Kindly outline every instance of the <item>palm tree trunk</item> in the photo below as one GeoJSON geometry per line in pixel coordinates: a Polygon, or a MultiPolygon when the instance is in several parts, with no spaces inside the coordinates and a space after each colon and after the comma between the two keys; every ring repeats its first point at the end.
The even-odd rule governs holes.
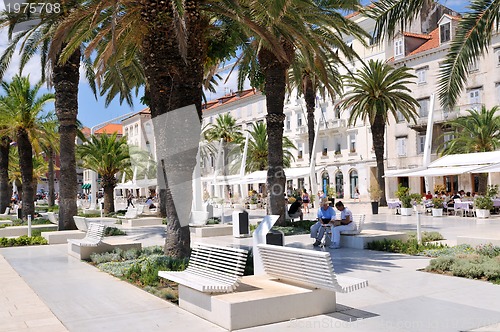
{"type": "Polygon", "coordinates": [[[55,109],[59,124],[60,146],[60,166],[59,219],[59,230],[75,230],[77,229],[72,216],[77,215],[77,207],[76,203],[77,191],[77,181],[75,147],[75,142],[77,126],[78,102],[79,69],[80,59],[80,50],[77,50],[68,60],[64,65],[55,64],[52,77],[55,93],[55,109]]]}
{"type": "Polygon", "coordinates": [[[19,129],[17,133],[17,142],[19,157],[19,161],[23,188],[22,201],[22,213],[23,219],[26,219],[28,215],[34,216],[35,209],[34,208],[34,200],[33,171],[33,163],[32,146],[28,134],[25,129],[19,129]]]}
{"type": "Polygon", "coordinates": [[[52,147],[49,147],[47,152],[48,154],[48,198],[47,196],[48,206],[50,207],[54,206],[55,202],[54,173],[54,152],[52,147]]]}
{"type": "Polygon", "coordinates": [[[10,197],[11,199],[10,190],[8,169],[9,161],[10,143],[11,141],[9,137],[5,136],[0,139],[0,213],[4,213],[6,208],[10,206],[10,197]]]}
{"type": "Polygon", "coordinates": [[[104,208],[103,213],[108,214],[112,212],[115,212],[114,205],[114,191],[116,180],[113,175],[111,176],[103,176],[102,179],[103,186],[104,192],[104,208]]]}
{"type": "Polygon", "coordinates": [[[385,187],[385,180],[384,173],[385,175],[384,165],[384,146],[385,142],[384,138],[385,130],[385,123],[382,115],[377,114],[371,126],[372,138],[375,152],[377,168],[377,179],[379,187],[382,191],[380,202],[380,206],[387,206],[386,194],[385,187]]]}
{"type": "MultiPolygon", "coordinates": [[[[161,115],[180,108],[194,104],[197,110],[201,129],[201,114],[203,67],[207,52],[204,38],[207,22],[204,22],[200,13],[198,1],[189,0],[185,2],[186,40],[186,52],[184,58],[180,52],[178,33],[175,26],[164,17],[174,17],[171,2],[158,2],[154,0],[140,0],[143,7],[141,16],[148,30],[142,45],[144,57],[143,62],[147,85],[150,89],[150,106],[153,119],[161,115]]],[[[188,257],[190,253],[190,237],[189,226],[181,226],[170,188],[167,182],[165,190],[165,197],[159,197],[165,200],[167,223],[165,246],[164,250],[166,255],[178,258],[188,257]]],[[[182,165],[178,165],[179,172],[192,175],[196,162],[196,154],[184,159],[182,165]]],[[[177,144],[183,144],[183,137],[179,135],[177,144]]],[[[155,127],[155,136],[160,136],[165,134],[157,131],[155,127]]]]}
{"type": "Polygon", "coordinates": [[[263,48],[259,51],[258,57],[265,79],[265,87],[267,114],[266,118],[268,138],[268,166],[267,179],[266,183],[270,213],[271,214],[280,216],[276,224],[279,225],[284,225],[285,221],[285,212],[284,191],[286,179],[283,168],[283,132],[285,116],[283,112],[286,87],[286,75],[289,65],[280,61],[273,52],[267,50],[263,48]]]}
{"type": "Polygon", "coordinates": [[[307,115],[308,137],[309,159],[310,161],[314,153],[313,149],[315,133],[315,127],[314,123],[315,115],[314,117],[315,105],[315,93],[312,80],[309,74],[305,73],[303,82],[304,86],[304,96],[306,105],[307,115]]]}

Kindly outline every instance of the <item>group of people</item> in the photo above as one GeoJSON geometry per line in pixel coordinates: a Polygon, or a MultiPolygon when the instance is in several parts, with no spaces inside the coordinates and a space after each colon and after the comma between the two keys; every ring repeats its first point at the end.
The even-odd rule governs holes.
{"type": "MultiPolygon", "coordinates": [[[[315,239],[313,246],[319,246],[326,232],[331,230],[331,243],[329,247],[331,249],[336,249],[340,248],[340,232],[348,230],[354,230],[355,225],[352,221],[352,212],[344,206],[344,204],[339,200],[335,205],[339,213],[338,213],[331,207],[329,202],[326,198],[322,198],[320,207],[317,214],[317,221],[310,229],[310,236],[315,239]]],[[[299,197],[289,206],[288,214],[290,218],[298,218],[303,221],[302,204],[305,204],[304,199],[299,197]]]]}

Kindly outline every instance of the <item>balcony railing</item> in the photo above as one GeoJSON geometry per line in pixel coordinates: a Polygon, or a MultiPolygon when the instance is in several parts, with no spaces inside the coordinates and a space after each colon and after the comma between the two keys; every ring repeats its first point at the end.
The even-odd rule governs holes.
{"type": "MultiPolygon", "coordinates": [[[[434,110],[433,117],[433,122],[436,123],[444,122],[456,119],[456,118],[461,117],[468,116],[470,113],[466,111],[474,109],[478,110],[485,104],[478,103],[474,104],[467,104],[456,106],[453,110],[441,109],[434,110]]],[[[426,125],[428,121],[428,116],[424,117],[419,117],[416,122],[416,125],[426,125]]],[[[414,124],[412,123],[408,126],[413,126],[414,124]]]]}

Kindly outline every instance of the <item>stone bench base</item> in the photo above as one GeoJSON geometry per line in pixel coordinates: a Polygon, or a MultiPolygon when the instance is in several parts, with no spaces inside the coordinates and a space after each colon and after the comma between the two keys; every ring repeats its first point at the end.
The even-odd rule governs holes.
{"type": "Polygon", "coordinates": [[[481,237],[461,236],[457,236],[457,245],[464,244],[468,244],[472,246],[476,246],[482,244],[486,244],[490,243],[495,246],[500,246],[500,237],[494,238],[481,237]]]}
{"type": "Polygon", "coordinates": [[[60,244],[67,243],[68,238],[69,239],[81,239],[85,237],[86,233],[82,231],[78,230],[63,230],[65,231],[46,232],[42,232],[41,235],[43,237],[48,241],[49,245],[52,244],[60,244]]]}
{"type": "Polygon", "coordinates": [[[407,240],[408,236],[405,232],[395,232],[379,230],[362,230],[361,234],[355,235],[341,235],[341,239],[340,243],[341,247],[344,247],[358,249],[365,249],[368,243],[375,241],[380,241],[385,239],[392,240],[400,240],[404,241],[407,240]]]}
{"type": "MultiPolygon", "coordinates": [[[[0,237],[16,237],[26,235],[28,235],[28,228],[27,224],[22,226],[15,226],[7,227],[0,229],[0,237]]],[[[55,232],[58,228],[58,226],[53,224],[43,224],[39,225],[32,225],[31,228],[32,230],[41,229],[53,229],[55,232]]]]}
{"type": "Polygon", "coordinates": [[[190,226],[190,231],[193,236],[200,237],[210,237],[221,236],[232,235],[233,230],[232,225],[222,224],[214,224],[216,225],[194,226],[190,226]]]}
{"type": "Polygon", "coordinates": [[[162,218],[148,217],[146,218],[126,219],[122,219],[122,226],[127,228],[145,226],[157,226],[162,225],[162,218]]]}
{"type": "Polygon", "coordinates": [[[89,260],[92,253],[97,253],[110,252],[118,248],[122,250],[139,249],[143,248],[141,242],[134,242],[127,239],[114,237],[107,237],[100,245],[96,246],[82,246],[72,243],[68,243],[68,254],[81,260],[89,260]]]}
{"type": "Polygon", "coordinates": [[[216,324],[228,330],[235,330],[307,317],[334,312],[336,308],[336,292],[311,288],[306,288],[269,279],[265,276],[247,276],[242,278],[241,283],[234,293],[215,294],[203,293],[179,284],[179,307],[216,324]]]}

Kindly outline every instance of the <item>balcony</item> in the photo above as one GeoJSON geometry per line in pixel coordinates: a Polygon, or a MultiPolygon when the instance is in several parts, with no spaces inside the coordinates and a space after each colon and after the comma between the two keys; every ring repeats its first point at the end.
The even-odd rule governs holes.
{"type": "MultiPolygon", "coordinates": [[[[434,124],[447,122],[455,119],[459,117],[462,117],[470,115],[467,111],[472,109],[479,110],[484,104],[475,103],[477,104],[466,104],[457,106],[452,110],[440,109],[434,110],[433,119],[434,124]]],[[[428,121],[428,117],[419,117],[414,125],[413,123],[408,123],[408,127],[416,130],[421,129],[425,129],[428,121]]]]}
{"type": "MultiPolygon", "coordinates": [[[[347,127],[347,123],[345,119],[331,119],[326,121],[326,125],[324,120],[320,120],[320,132],[325,133],[335,133],[340,132],[346,129],[347,127]]],[[[308,133],[308,127],[305,125],[303,125],[297,128],[298,134],[300,136],[306,136],[308,133]]]]}

